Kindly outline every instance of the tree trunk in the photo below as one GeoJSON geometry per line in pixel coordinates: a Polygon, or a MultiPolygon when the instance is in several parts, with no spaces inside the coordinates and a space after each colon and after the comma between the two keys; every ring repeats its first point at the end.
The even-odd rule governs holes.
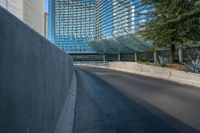
{"type": "Polygon", "coordinates": [[[169,63],[172,64],[174,63],[175,53],[175,44],[172,44],[170,47],[169,59],[169,63]]]}

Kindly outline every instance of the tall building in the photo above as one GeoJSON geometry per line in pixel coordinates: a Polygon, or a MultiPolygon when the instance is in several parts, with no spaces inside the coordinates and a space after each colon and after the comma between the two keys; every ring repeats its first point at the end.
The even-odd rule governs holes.
{"type": "Polygon", "coordinates": [[[48,37],[48,13],[46,11],[44,14],[44,35],[47,39],[48,37]]]}
{"type": "Polygon", "coordinates": [[[146,15],[144,15],[144,13],[149,11],[149,9],[143,6],[141,0],[96,0],[96,35],[97,39],[111,38],[124,35],[135,32],[139,29],[140,25],[147,21],[146,15]]]}
{"type": "Polygon", "coordinates": [[[42,35],[44,35],[44,0],[23,0],[23,18],[25,22],[42,35]]]}
{"type": "Polygon", "coordinates": [[[133,9],[134,10],[133,15],[134,20],[133,23],[134,31],[137,31],[143,23],[147,22],[148,20],[147,16],[144,14],[152,10],[152,8],[146,7],[142,4],[141,0],[133,0],[133,6],[134,4],[133,9]]]}
{"type": "Polygon", "coordinates": [[[49,39],[62,49],[63,49],[68,53],[92,53],[94,52],[87,43],[87,40],[101,40],[111,38],[115,38],[119,36],[123,36],[128,34],[137,31],[142,23],[146,22],[145,15],[142,14],[148,11],[142,4],[141,0],[49,0],[49,39]]]}
{"type": "Polygon", "coordinates": [[[10,12],[16,16],[20,19],[23,20],[23,0],[0,0],[0,5],[2,6],[10,12]]]}
{"type": "Polygon", "coordinates": [[[113,36],[111,35],[113,34],[111,34],[113,30],[113,0],[96,0],[96,39],[102,39],[106,37],[108,38],[113,36]]]}
{"type": "Polygon", "coordinates": [[[91,38],[95,38],[96,29],[95,26],[96,15],[95,0],[49,0],[49,39],[53,42],[59,47],[64,50],[68,53],[94,53],[94,52],[91,47],[87,44],[87,39],[91,38]]]}
{"type": "Polygon", "coordinates": [[[113,0],[113,34],[117,34],[124,35],[131,30],[132,26],[131,24],[132,18],[131,19],[132,12],[131,7],[132,9],[132,0],[113,0]]]}
{"type": "Polygon", "coordinates": [[[20,19],[31,27],[38,32],[43,35],[44,35],[44,0],[0,0],[0,5],[2,6],[10,12],[12,13],[20,19]]]}

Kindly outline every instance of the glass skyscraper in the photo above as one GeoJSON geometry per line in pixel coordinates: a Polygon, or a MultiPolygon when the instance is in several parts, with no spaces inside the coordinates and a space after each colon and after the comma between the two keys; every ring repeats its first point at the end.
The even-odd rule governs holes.
{"type": "Polygon", "coordinates": [[[144,13],[148,11],[149,11],[149,9],[143,6],[141,0],[96,0],[97,19],[96,24],[97,27],[96,30],[97,39],[114,38],[112,37],[122,36],[137,31],[142,24],[147,21],[147,17],[144,13]]]}
{"type": "Polygon", "coordinates": [[[147,22],[149,18],[148,19],[147,15],[144,14],[148,12],[149,12],[154,8],[144,6],[141,1],[142,0],[132,0],[133,2],[133,6],[134,4],[133,9],[133,16],[134,20],[133,22],[134,30],[137,31],[143,23],[147,22]]]}
{"type": "Polygon", "coordinates": [[[87,43],[88,40],[101,40],[107,38],[114,38],[120,36],[126,35],[133,32],[137,31],[140,25],[146,21],[145,15],[142,14],[148,10],[142,5],[141,0],[49,0],[49,39],[53,42],[59,47],[64,50],[68,53],[95,53],[92,49],[87,43]]]}
{"type": "Polygon", "coordinates": [[[93,51],[91,47],[86,43],[88,38],[95,38],[96,30],[95,31],[96,23],[96,15],[95,0],[50,0],[49,3],[49,39],[53,42],[59,47],[64,50],[68,53],[93,53],[96,51],[93,51]]]}

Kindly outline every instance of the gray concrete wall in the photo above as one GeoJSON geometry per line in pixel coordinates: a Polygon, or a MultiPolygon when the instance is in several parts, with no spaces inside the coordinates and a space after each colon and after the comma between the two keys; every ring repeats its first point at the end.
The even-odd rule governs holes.
{"type": "Polygon", "coordinates": [[[37,33],[1,7],[0,8],[0,133],[57,133],[54,128],[56,127],[67,97],[71,84],[73,72],[73,66],[71,57],[67,55],[37,33]]]}
{"type": "Polygon", "coordinates": [[[198,87],[200,87],[200,74],[193,73],[189,72],[181,71],[167,68],[150,65],[138,64],[140,63],[132,62],[119,62],[121,61],[115,62],[100,62],[90,61],[88,62],[74,62],[75,65],[81,65],[86,66],[99,67],[113,69],[121,71],[123,71],[137,74],[147,76],[158,78],[162,78],[163,79],[172,81],[177,82],[181,84],[190,85],[198,87]]]}
{"type": "Polygon", "coordinates": [[[133,62],[109,62],[109,68],[110,68],[123,71],[130,72],[143,75],[148,76],[165,79],[168,80],[176,82],[183,84],[185,84],[200,87],[200,74],[197,74],[188,72],[180,71],[172,69],[155,66],[141,64],[133,62]]]}

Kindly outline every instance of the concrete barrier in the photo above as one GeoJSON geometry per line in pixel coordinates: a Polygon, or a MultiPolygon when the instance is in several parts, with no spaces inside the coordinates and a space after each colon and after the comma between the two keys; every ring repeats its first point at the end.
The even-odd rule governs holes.
{"type": "Polygon", "coordinates": [[[85,64],[93,66],[97,66],[108,67],[108,62],[100,61],[76,61],[75,60],[74,65],[80,65],[85,64]]]}
{"type": "Polygon", "coordinates": [[[75,64],[78,65],[82,65],[86,66],[99,67],[113,69],[128,72],[142,75],[149,76],[153,77],[160,78],[184,84],[200,87],[200,74],[197,74],[189,72],[180,71],[172,69],[165,68],[156,66],[148,65],[141,64],[133,62],[106,62],[106,65],[102,65],[102,63],[94,62],[79,62],[75,64]]]}
{"type": "MultiPolygon", "coordinates": [[[[75,105],[68,105],[69,100],[75,103],[75,91],[71,91],[76,87],[73,77],[74,77],[73,64],[72,58],[56,47],[47,40],[0,6],[0,133],[65,133],[71,133],[63,130],[62,126],[69,127],[73,122],[59,120],[64,116],[68,116],[66,109],[71,108],[72,110],[75,105]]],[[[73,117],[73,112],[69,109],[71,114],[73,117]]],[[[70,120],[74,120],[71,117],[70,120]]]]}
{"type": "Polygon", "coordinates": [[[148,76],[169,80],[183,84],[191,85],[195,86],[200,87],[200,74],[197,74],[188,72],[180,71],[172,69],[164,68],[155,66],[139,64],[140,63],[128,62],[109,62],[109,68],[110,68],[123,71],[130,72],[143,75],[148,76]]]}

